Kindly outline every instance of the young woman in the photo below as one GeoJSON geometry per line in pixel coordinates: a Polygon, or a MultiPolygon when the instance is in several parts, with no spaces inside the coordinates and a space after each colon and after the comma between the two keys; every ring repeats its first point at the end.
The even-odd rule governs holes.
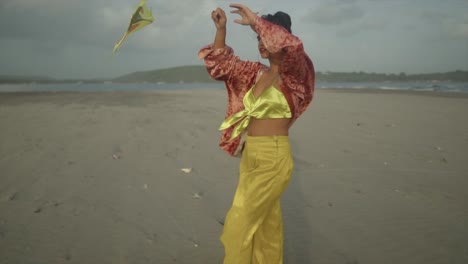
{"type": "Polygon", "coordinates": [[[306,109],[312,100],[314,89],[315,74],[312,62],[305,52],[301,40],[291,33],[291,21],[288,14],[281,12],[271,15],[259,17],[246,6],[238,4],[231,4],[232,12],[241,16],[233,22],[251,27],[258,34],[258,50],[262,58],[269,60],[269,67],[259,62],[244,61],[235,56],[232,48],[225,45],[226,29],[226,16],[224,11],[218,7],[211,15],[217,30],[214,42],[202,48],[199,52],[199,58],[204,59],[208,72],[212,78],[225,82],[228,94],[228,102],[226,118],[219,129],[223,131],[219,146],[232,156],[241,155],[239,181],[232,205],[227,214],[221,239],[225,249],[224,264],[237,263],[242,264],[255,263],[278,264],[283,262],[283,230],[280,203],[280,197],[287,186],[293,171],[293,162],[288,135],[288,131],[292,124],[306,109]]]}

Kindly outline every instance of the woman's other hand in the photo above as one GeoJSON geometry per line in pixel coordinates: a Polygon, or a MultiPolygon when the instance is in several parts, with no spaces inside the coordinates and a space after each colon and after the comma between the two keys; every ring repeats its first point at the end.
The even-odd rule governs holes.
{"type": "Polygon", "coordinates": [[[235,19],[234,22],[243,25],[250,25],[252,28],[255,24],[257,16],[256,13],[252,12],[249,8],[243,5],[239,4],[231,4],[230,6],[231,8],[235,8],[235,10],[231,10],[231,13],[239,14],[241,17],[241,19],[235,19]]]}
{"type": "Polygon", "coordinates": [[[215,25],[218,30],[227,28],[226,27],[226,20],[227,22],[225,11],[220,8],[215,9],[217,10],[212,11],[211,15],[212,19],[213,20],[215,25]]]}

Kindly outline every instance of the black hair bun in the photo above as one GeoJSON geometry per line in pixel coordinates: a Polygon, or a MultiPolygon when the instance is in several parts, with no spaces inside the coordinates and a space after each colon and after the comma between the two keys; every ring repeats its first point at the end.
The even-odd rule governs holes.
{"type": "Polygon", "coordinates": [[[285,27],[290,31],[292,23],[291,20],[290,16],[288,14],[281,11],[277,11],[274,16],[277,17],[278,20],[283,22],[285,27]]]}
{"type": "Polygon", "coordinates": [[[283,27],[291,33],[291,25],[292,25],[290,16],[288,14],[281,11],[279,11],[272,15],[270,14],[262,16],[264,19],[274,24],[275,24],[279,25],[283,27]]]}

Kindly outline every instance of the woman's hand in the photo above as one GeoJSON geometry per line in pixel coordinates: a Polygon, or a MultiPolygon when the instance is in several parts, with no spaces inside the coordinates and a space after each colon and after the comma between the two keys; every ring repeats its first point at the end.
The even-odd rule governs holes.
{"type": "Polygon", "coordinates": [[[252,28],[255,24],[257,16],[256,13],[254,13],[247,7],[243,5],[239,4],[231,4],[230,6],[231,8],[235,8],[237,10],[231,10],[231,13],[239,14],[241,17],[241,19],[235,19],[234,22],[243,25],[250,25],[252,28]]]}
{"type": "Polygon", "coordinates": [[[212,11],[211,16],[217,29],[220,30],[226,29],[226,21],[227,21],[225,12],[220,8],[215,9],[217,10],[212,11]]]}

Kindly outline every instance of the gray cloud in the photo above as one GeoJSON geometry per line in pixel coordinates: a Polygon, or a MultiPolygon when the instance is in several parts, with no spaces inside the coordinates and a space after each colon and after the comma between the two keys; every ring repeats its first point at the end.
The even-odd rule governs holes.
{"type": "Polygon", "coordinates": [[[341,4],[353,4],[357,2],[359,0],[336,0],[336,3],[341,4]]]}
{"type": "MultiPolygon", "coordinates": [[[[116,34],[125,28],[109,18],[108,13],[124,13],[110,10],[102,3],[85,0],[65,2],[59,2],[55,0],[36,0],[44,5],[38,5],[37,2],[23,0],[7,6],[0,11],[0,35],[4,38],[31,40],[39,42],[54,42],[59,45],[65,46],[71,43],[79,43],[95,45],[103,45],[113,38],[117,39],[116,34]],[[15,20],[14,24],[10,22],[15,20]]],[[[124,11],[131,12],[127,6],[124,11]]]]}
{"type": "Polygon", "coordinates": [[[430,23],[443,23],[446,19],[450,17],[450,15],[446,13],[439,11],[429,10],[425,10],[421,12],[420,16],[423,20],[424,21],[430,23]]]}
{"type": "MultiPolygon", "coordinates": [[[[187,41],[200,42],[192,39],[208,20],[210,11],[214,8],[214,0],[148,1],[148,6],[153,10],[155,22],[144,29],[131,35],[125,42],[116,57],[111,60],[109,57],[114,45],[126,30],[130,16],[139,1],[119,0],[105,0],[101,1],[85,0],[76,1],[47,0],[1,0],[0,10],[0,58],[0,74],[11,74],[20,68],[12,65],[23,65],[25,71],[18,74],[26,74],[62,76],[98,77],[128,73],[141,66],[157,68],[156,64],[162,65],[180,61],[176,56],[181,56],[186,61],[195,62],[186,58],[190,56],[197,58],[194,50],[183,49],[187,41]],[[115,66],[130,54],[135,58],[141,58],[140,62],[130,59],[125,65],[115,66]],[[148,54],[155,57],[150,63],[148,54]],[[44,60],[50,61],[46,66],[44,60]],[[162,57],[162,49],[166,49],[162,57]]],[[[198,37],[208,39],[209,31],[198,32],[198,37]]]]}
{"type": "Polygon", "coordinates": [[[336,32],[337,36],[341,36],[346,37],[355,36],[362,33],[375,31],[376,32],[381,32],[386,31],[389,25],[384,21],[380,20],[373,18],[375,19],[365,19],[357,23],[343,26],[343,27],[337,29],[336,32]]]}
{"type": "MultiPolygon", "coordinates": [[[[2,38],[27,39],[57,41],[64,43],[81,43],[95,45],[109,44],[110,41],[118,40],[128,26],[129,18],[135,5],[126,0],[104,1],[82,0],[78,1],[44,0],[10,0],[10,3],[0,10],[0,33],[2,38]],[[12,21],[14,21],[14,30],[12,30],[12,21]]],[[[190,0],[180,1],[156,2],[151,4],[155,17],[155,24],[144,30],[151,35],[157,35],[157,32],[179,31],[187,30],[189,26],[196,22],[203,9],[210,5],[210,1],[190,0]]]]}
{"type": "Polygon", "coordinates": [[[452,37],[464,39],[468,41],[468,13],[467,11],[464,15],[460,16],[456,16],[450,17],[445,20],[444,27],[445,29],[452,37]]]}
{"type": "Polygon", "coordinates": [[[335,25],[344,23],[362,18],[365,14],[364,10],[356,5],[356,1],[350,1],[340,0],[342,1],[329,2],[325,2],[321,4],[317,7],[310,10],[308,14],[302,20],[321,24],[328,24],[335,25]]]}
{"type": "MultiPolygon", "coordinates": [[[[248,27],[244,27],[231,23],[235,16],[228,12],[228,5],[234,1],[218,0],[190,0],[166,1],[148,0],[148,6],[153,9],[155,20],[153,24],[130,36],[116,55],[111,57],[112,47],[125,31],[131,14],[139,0],[0,0],[0,74],[33,75],[44,75],[60,78],[79,78],[114,77],[136,71],[142,71],[188,64],[203,64],[196,57],[198,49],[213,40],[215,29],[210,17],[210,11],[219,6],[225,9],[228,13],[228,33],[227,42],[242,59],[259,60],[255,33],[248,27]]],[[[401,72],[442,71],[458,69],[468,69],[468,54],[466,48],[468,33],[468,2],[461,0],[452,0],[441,3],[435,0],[404,1],[399,0],[301,0],[286,2],[282,0],[257,0],[248,2],[252,10],[269,13],[281,10],[289,13],[293,19],[293,31],[304,41],[304,45],[319,71],[330,70],[351,71],[357,69],[380,72],[401,72]]]]}
{"type": "Polygon", "coordinates": [[[445,12],[437,10],[428,10],[421,12],[420,16],[421,20],[420,23],[420,27],[424,28],[427,33],[426,33],[429,37],[429,39],[434,40],[444,41],[447,39],[461,39],[465,38],[468,39],[468,12],[462,13],[450,13],[446,11],[445,12]]]}

